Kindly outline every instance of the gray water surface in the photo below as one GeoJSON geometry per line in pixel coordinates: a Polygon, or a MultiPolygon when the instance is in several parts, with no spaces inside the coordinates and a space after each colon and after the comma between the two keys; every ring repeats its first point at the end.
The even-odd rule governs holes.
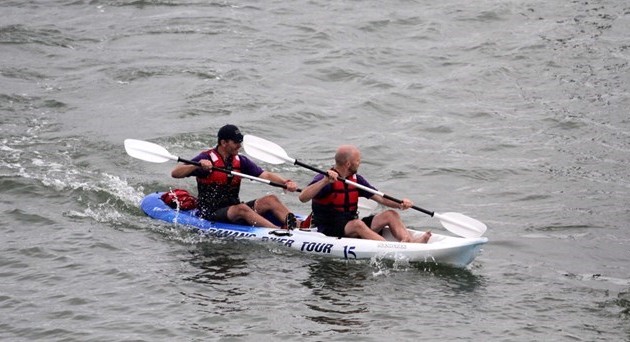
{"type": "MultiPolygon", "coordinates": [[[[159,341],[256,340],[344,341],[353,340],[630,341],[629,195],[630,191],[630,72],[630,7],[625,1],[338,1],[97,1],[2,1],[0,29],[0,212],[0,339],[10,341],[159,341]],[[186,159],[214,144],[217,129],[227,123],[280,144],[292,157],[321,168],[329,167],[338,144],[357,144],[364,154],[360,172],[384,193],[412,199],[418,206],[440,212],[458,211],[487,223],[489,244],[467,269],[378,261],[355,263],[319,259],[253,243],[206,239],[145,217],[137,206],[144,194],[176,187],[195,190],[194,179],[170,179],[173,163],[153,164],[127,157],[122,144],[126,137],[151,141],[186,159]]],[[[261,184],[244,182],[241,197],[246,200],[275,192],[297,213],[310,210],[295,196],[261,184]]],[[[414,210],[401,213],[409,227],[447,234],[438,221],[414,210]]],[[[306,186],[314,173],[297,165],[261,165],[306,186]]]]}

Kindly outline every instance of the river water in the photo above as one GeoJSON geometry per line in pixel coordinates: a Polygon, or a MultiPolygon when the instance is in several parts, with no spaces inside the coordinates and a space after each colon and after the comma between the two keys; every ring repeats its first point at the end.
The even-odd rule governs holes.
{"type": "MultiPolygon", "coordinates": [[[[209,341],[276,340],[331,341],[359,340],[630,341],[630,127],[628,111],[630,107],[630,4],[621,0],[569,1],[512,0],[272,1],[138,0],[5,0],[0,3],[0,187],[3,196],[0,202],[0,339],[8,341],[209,341]],[[291,156],[318,167],[329,167],[336,146],[347,142],[359,146],[363,154],[361,173],[386,194],[413,199],[418,206],[439,212],[458,211],[487,223],[489,242],[479,257],[466,269],[378,261],[351,263],[319,259],[253,243],[205,239],[146,218],[137,207],[144,194],[177,186],[194,190],[194,180],[169,178],[173,163],[153,164],[128,157],[121,143],[127,138],[150,140],[187,159],[214,143],[217,129],[227,122],[283,146],[291,156]]],[[[246,182],[242,190],[243,200],[274,192],[298,213],[309,209],[294,196],[264,185],[246,182]]],[[[294,165],[262,165],[305,186],[314,174],[294,165]]],[[[418,212],[401,213],[410,227],[445,233],[439,222],[418,212]]]]}

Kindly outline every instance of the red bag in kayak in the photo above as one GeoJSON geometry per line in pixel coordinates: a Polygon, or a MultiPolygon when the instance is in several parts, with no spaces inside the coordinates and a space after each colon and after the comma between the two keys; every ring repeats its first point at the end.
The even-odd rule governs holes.
{"type": "Polygon", "coordinates": [[[174,189],[164,193],[161,197],[162,201],[170,207],[176,209],[185,210],[189,210],[197,208],[197,199],[193,196],[186,190],[182,189],[174,189]]]}

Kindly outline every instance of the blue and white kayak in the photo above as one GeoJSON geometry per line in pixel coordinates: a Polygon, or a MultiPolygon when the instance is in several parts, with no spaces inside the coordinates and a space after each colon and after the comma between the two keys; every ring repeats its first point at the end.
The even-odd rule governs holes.
{"type": "MultiPolygon", "coordinates": [[[[387,228],[382,235],[389,241],[380,241],[351,238],[342,238],[330,237],[313,230],[293,230],[289,231],[275,228],[264,228],[209,221],[196,216],[196,210],[177,210],[170,207],[161,200],[162,191],[147,195],[141,202],[140,207],[149,217],[178,225],[186,229],[197,229],[204,234],[215,237],[224,238],[246,239],[279,245],[287,248],[314,255],[348,260],[355,259],[370,259],[405,260],[411,262],[423,262],[441,264],[457,267],[464,267],[471,263],[479,253],[483,245],[489,240],[485,237],[467,238],[450,236],[433,233],[427,244],[397,242],[387,228]]],[[[412,235],[423,234],[419,231],[409,230],[412,235]]]]}

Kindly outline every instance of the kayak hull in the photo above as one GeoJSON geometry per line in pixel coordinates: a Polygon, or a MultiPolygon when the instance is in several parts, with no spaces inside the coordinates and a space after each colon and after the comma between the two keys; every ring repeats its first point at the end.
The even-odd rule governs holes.
{"type": "MultiPolygon", "coordinates": [[[[389,241],[380,241],[351,238],[339,238],[326,236],[314,230],[295,230],[289,231],[272,228],[257,227],[209,221],[196,216],[196,210],[189,211],[172,209],[161,200],[161,191],[147,195],[141,202],[140,207],[151,218],[175,224],[188,229],[196,229],[206,235],[221,238],[230,238],[254,240],[278,245],[304,253],[319,256],[350,260],[357,259],[374,259],[405,260],[411,262],[423,262],[441,264],[457,267],[465,267],[471,263],[480,252],[482,247],[489,240],[485,237],[471,238],[455,237],[433,233],[427,244],[397,242],[387,228],[382,235],[389,241]]],[[[423,233],[415,230],[408,230],[414,235],[423,233]]]]}

